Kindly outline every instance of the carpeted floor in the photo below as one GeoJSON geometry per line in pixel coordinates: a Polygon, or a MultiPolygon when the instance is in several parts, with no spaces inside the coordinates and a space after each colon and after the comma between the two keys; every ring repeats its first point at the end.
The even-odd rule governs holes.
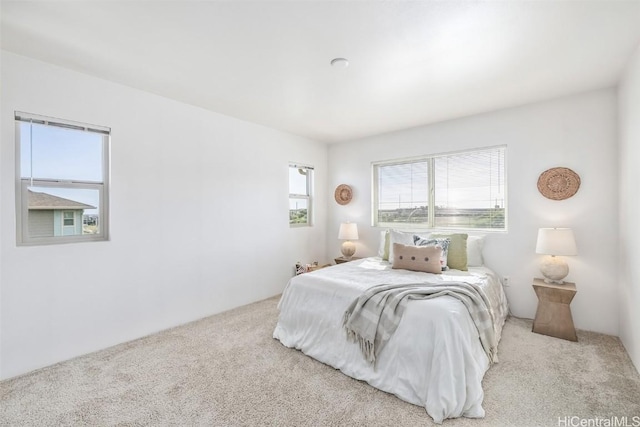
{"type": "MultiPolygon", "coordinates": [[[[296,351],[284,347],[271,337],[277,317],[275,297],[161,333],[62,363],[0,383],[0,426],[82,425],[279,426],[426,426],[434,424],[423,408],[412,405],[351,378],[296,351]]],[[[614,418],[636,426],[640,425],[640,378],[617,337],[578,331],[579,342],[575,343],[531,333],[531,321],[510,318],[505,326],[499,350],[500,362],[491,368],[484,379],[486,417],[482,419],[451,419],[444,422],[444,426],[570,426],[593,419],[614,418]]]]}

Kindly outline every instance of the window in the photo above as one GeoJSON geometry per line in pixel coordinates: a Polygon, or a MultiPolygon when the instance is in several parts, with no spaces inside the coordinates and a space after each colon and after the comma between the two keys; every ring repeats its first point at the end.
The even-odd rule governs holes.
{"type": "Polygon", "coordinates": [[[312,203],[313,167],[290,164],[289,167],[289,220],[290,226],[308,226],[312,225],[312,203]]]}
{"type": "Polygon", "coordinates": [[[16,195],[17,223],[17,244],[44,244],[99,240],[106,240],[108,236],[108,190],[109,128],[84,124],[25,113],[15,112],[16,141],[16,158],[19,190],[16,195]]]}
{"type": "Polygon", "coordinates": [[[374,184],[374,226],[384,226],[389,227],[407,225],[418,227],[445,229],[467,229],[506,230],[505,146],[478,150],[424,157],[400,161],[381,162],[373,164],[374,184]]]}
{"type": "Polygon", "coordinates": [[[63,225],[66,226],[74,226],[75,219],[74,212],[72,211],[64,211],[63,214],[63,225]]]}

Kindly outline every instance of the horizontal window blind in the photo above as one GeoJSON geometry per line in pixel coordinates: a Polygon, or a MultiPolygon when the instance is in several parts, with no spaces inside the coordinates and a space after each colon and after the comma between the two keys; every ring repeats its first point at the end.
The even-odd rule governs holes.
{"type": "Polygon", "coordinates": [[[431,228],[485,229],[506,230],[506,184],[505,167],[506,146],[439,155],[424,156],[414,159],[399,161],[380,162],[373,165],[374,184],[373,226],[390,226],[410,224],[431,228]]]}
{"type": "Polygon", "coordinates": [[[428,162],[424,160],[418,161],[384,165],[380,165],[378,171],[378,221],[387,222],[392,217],[401,217],[404,222],[428,222],[428,214],[427,209],[429,197],[428,162]]]}
{"type": "Polygon", "coordinates": [[[504,229],[505,185],[504,167],[505,161],[505,151],[503,147],[494,149],[453,154],[434,158],[434,191],[435,217],[434,226],[440,228],[448,227],[500,229],[504,229]]]}
{"type": "Polygon", "coordinates": [[[108,127],[93,125],[89,125],[77,122],[67,120],[50,118],[48,117],[22,112],[15,112],[15,120],[17,121],[58,127],[98,133],[100,134],[109,135],[112,130],[108,127]]]}

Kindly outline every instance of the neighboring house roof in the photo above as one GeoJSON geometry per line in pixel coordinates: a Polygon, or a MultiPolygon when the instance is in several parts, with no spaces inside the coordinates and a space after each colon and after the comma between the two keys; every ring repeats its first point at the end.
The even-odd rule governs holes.
{"type": "Polygon", "coordinates": [[[28,210],[59,210],[66,209],[70,210],[85,209],[95,209],[95,207],[90,205],[85,204],[71,200],[55,196],[46,193],[34,192],[28,189],[28,210]]]}

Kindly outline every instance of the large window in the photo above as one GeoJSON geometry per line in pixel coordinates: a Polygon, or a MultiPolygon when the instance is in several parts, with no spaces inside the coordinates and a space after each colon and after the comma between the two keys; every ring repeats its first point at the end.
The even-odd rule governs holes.
{"type": "Polygon", "coordinates": [[[486,149],[430,156],[406,160],[374,163],[373,167],[374,181],[374,225],[390,227],[408,225],[415,227],[446,229],[469,229],[506,230],[505,147],[494,147],[486,149]]]}
{"type": "Polygon", "coordinates": [[[64,243],[93,240],[106,240],[108,236],[108,190],[109,128],[85,124],[24,113],[15,112],[18,189],[16,193],[17,205],[17,244],[41,244],[64,243]]]}
{"type": "Polygon", "coordinates": [[[293,164],[289,164],[289,220],[290,226],[310,226],[312,223],[312,198],[313,176],[313,167],[293,164]]]}

